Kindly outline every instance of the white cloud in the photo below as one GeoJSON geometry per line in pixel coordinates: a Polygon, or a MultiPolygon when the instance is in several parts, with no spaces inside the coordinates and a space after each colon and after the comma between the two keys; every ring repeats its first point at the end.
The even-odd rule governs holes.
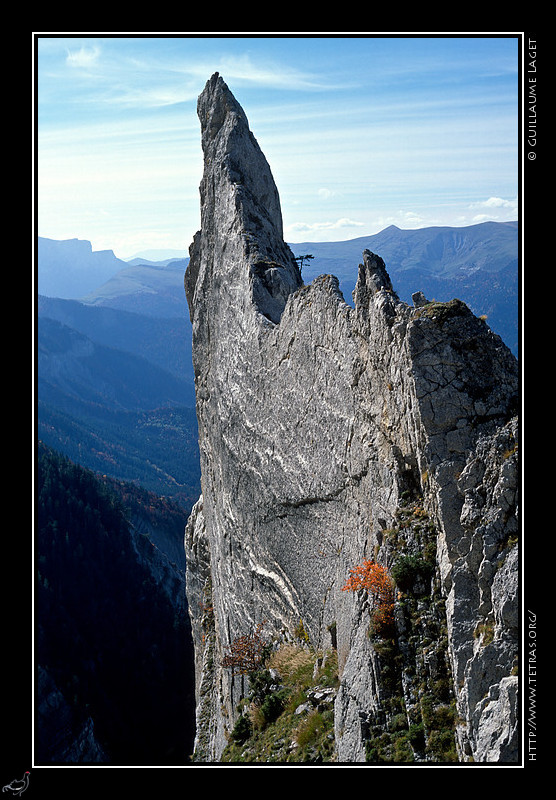
{"type": "Polygon", "coordinates": [[[504,221],[517,218],[519,211],[518,198],[506,199],[496,196],[492,196],[487,199],[482,201],[478,201],[470,204],[468,208],[479,211],[470,219],[473,224],[491,220],[496,221],[504,221]]]}
{"type": "Polygon", "coordinates": [[[94,65],[98,60],[100,53],[100,48],[96,47],[82,47],[76,52],[67,51],[66,63],[71,67],[78,68],[88,68],[94,65]]]}
{"type": "Polygon", "coordinates": [[[516,198],[508,200],[498,197],[492,196],[486,200],[475,202],[470,205],[470,208],[511,208],[517,210],[518,204],[518,199],[516,198]]]}

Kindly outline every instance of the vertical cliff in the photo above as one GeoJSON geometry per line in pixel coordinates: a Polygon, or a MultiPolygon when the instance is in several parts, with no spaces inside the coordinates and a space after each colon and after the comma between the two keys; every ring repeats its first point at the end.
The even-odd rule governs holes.
{"type": "Polygon", "coordinates": [[[305,287],[292,251],[283,240],[280,202],[271,171],[250,129],[245,115],[219,74],[212,75],[198,101],[205,168],[201,185],[201,228],[192,245],[184,284],[193,328],[193,349],[203,493],[186,528],[188,600],[196,643],[197,683],[197,759],[219,761],[248,685],[221,665],[224,652],[239,637],[261,623],[274,642],[287,640],[301,620],[312,648],[337,651],[340,680],[335,706],[335,758],[339,763],[394,759],[394,727],[406,726],[405,760],[513,761],[517,759],[517,591],[517,363],[507,347],[461,302],[435,303],[416,293],[412,307],[399,300],[380,256],[363,252],[352,307],[346,303],[333,276],[321,276],[305,287]],[[387,632],[372,627],[376,603],[369,593],[341,591],[352,568],[366,557],[384,566],[396,582],[395,627],[387,632]]]}

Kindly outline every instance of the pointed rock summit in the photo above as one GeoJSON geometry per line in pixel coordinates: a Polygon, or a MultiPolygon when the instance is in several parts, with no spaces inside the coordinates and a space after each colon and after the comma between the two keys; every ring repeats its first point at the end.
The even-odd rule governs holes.
{"type": "Polygon", "coordinates": [[[515,761],[518,757],[516,660],[518,651],[517,604],[518,537],[517,498],[517,361],[499,338],[459,300],[439,304],[420,296],[411,307],[399,300],[380,255],[363,252],[352,307],[345,302],[334,276],[322,275],[306,287],[283,235],[279,196],[268,164],[248,126],[247,117],[220,76],[212,75],[198,101],[205,169],[200,187],[201,227],[191,246],[185,286],[191,316],[203,493],[189,518],[186,533],[188,599],[196,647],[197,721],[196,760],[220,761],[249,686],[223,666],[227,648],[261,624],[274,645],[295,643],[300,624],[314,649],[337,656],[339,683],[334,706],[335,760],[340,763],[400,759],[389,737],[393,720],[424,732],[403,750],[407,761],[515,761]],[[342,591],[351,570],[365,559],[376,561],[397,586],[393,627],[386,636],[377,621],[377,605],[370,594],[342,591]]]}
{"type": "Polygon", "coordinates": [[[217,260],[220,273],[226,269],[226,289],[236,287],[254,300],[260,313],[273,322],[278,322],[288,296],[302,284],[299,268],[290,249],[283,240],[282,216],[278,192],[268,164],[249,128],[245,114],[220,76],[216,72],[208,82],[198,101],[198,114],[201,124],[204,172],[200,189],[201,201],[201,230],[190,249],[190,263],[186,274],[185,287],[190,308],[195,306],[195,297],[204,296],[215,288],[213,260],[217,260]]]}

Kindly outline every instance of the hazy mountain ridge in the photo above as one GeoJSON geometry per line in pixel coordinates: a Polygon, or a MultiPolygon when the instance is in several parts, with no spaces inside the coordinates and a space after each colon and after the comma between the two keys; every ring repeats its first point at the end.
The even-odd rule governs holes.
{"type": "Polygon", "coordinates": [[[91,242],[77,239],[59,240],[38,237],[37,246],[37,292],[49,296],[67,298],[77,298],[94,289],[106,281],[119,270],[126,267],[126,263],[116,257],[112,250],[93,251],[91,242]]]}
{"type": "Polygon", "coordinates": [[[336,275],[346,302],[350,303],[357,276],[356,266],[364,249],[381,254],[401,299],[410,304],[412,293],[418,288],[430,299],[446,302],[455,296],[464,301],[477,316],[486,315],[490,328],[500,335],[516,356],[518,351],[519,281],[519,222],[486,222],[464,227],[431,227],[420,229],[403,230],[393,225],[376,234],[342,242],[320,243],[308,242],[292,245],[295,255],[311,254],[315,257],[302,270],[306,282],[323,273],[336,275]]]}
{"type": "Polygon", "coordinates": [[[83,304],[98,305],[132,311],[153,317],[177,317],[181,319],[184,315],[184,303],[183,276],[189,259],[183,259],[157,264],[146,264],[142,262],[119,271],[101,286],[81,298],[83,304]]]}
{"type": "Polygon", "coordinates": [[[177,319],[157,320],[110,309],[86,307],[76,301],[40,299],[37,329],[37,421],[39,438],[77,463],[103,474],[134,482],[162,495],[171,495],[188,510],[197,497],[199,488],[198,448],[192,372],[187,356],[188,347],[183,324],[177,319]],[[123,349],[113,346],[118,341],[123,349]]]}
{"type": "MultiPolygon", "coordinates": [[[[171,496],[188,510],[199,494],[199,475],[197,425],[194,409],[176,404],[145,402],[145,409],[125,408],[106,393],[101,395],[96,384],[98,379],[78,382],[75,377],[69,385],[60,381],[49,381],[39,372],[38,385],[37,430],[39,439],[78,463],[97,472],[135,483],[161,495],[171,496]]],[[[117,399],[130,399],[128,387],[124,386],[117,399]]],[[[80,362],[74,358],[65,360],[64,370],[80,362]]],[[[119,353],[117,359],[135,363],[127,354],[119,353]]],[[[121,380],[115,380],[109,387],[113,392],[115,385],[121,385],[121,380]]],[[[95,376],[94,368],[88,375],[95,376]]],[[[148,370],[139,373],[145,377],[148,370]]]]}
{"type": "Polygon", "coordinates": [[[50,318],[72,328],[100,345],[119,349],[140,357],[165,370],[186,383],[188,396],[184,404],[194,406],[194,394],[189,394],[193,389],[193,377],[191,359],[191,328],[188,315],[159,317],[149,316],[119,308],[114,308],[103,305],[89,305],[79,301],[39,296],[37,306],[39,323],[42,318],[50,318]]]}
{"type": "Polygon", "coordinates": [[[70,395],[115,409],[126,410],[142,410],[174,405],[191,405],[190,387],[182,380],[140,356],[98,343],[58,321],[41,317],[38,326],[38,372],[43,400],[48,398],[47,384],[70,395]]]}
{"type": "Polygon", "coordinates": [[[517,266],[518,250],[518,222],[485,222],[463,227],[443,226],[412,229],[402,229],[392,225],[375,234],[341,242],[321,243],[307,242],[291,246],[297,250],[306,249],[322,258],[357,258],[363,249],[380,250],[385,254],[385,262],[396,275],[406,269],[418,268],[431,274],[455,275],[459,269],[480,268],[496,273],[509,265],[517,266]]]}
{"type": "MultiPolygon", "coordinates": [[[[518,322],[519,310],[519,223],[515,222],[487,222],[461,227],[444,226],[415,229],[401,229],[392,225],[375,234],[337,242],[303,242],[290,245],[295,255],[312,254],[313,258],[302,269],[306,284],[323,273],[337,276],[346,302],[351,304],[362,250],[366,249],[381,253],[401,299],[411,303],[411,295],[417,285],[429,299],[446,301],[456,296],[463,300],[476,315],[486,315],[490,326],[517,356],[519,340],[518,322]]],[[[190,258],[168,258],[157,261],[136,257],[126,262],[116,259],[111,250],[94,253],[89,242],[74,240],[58,242],[39,238],[39,293],[51,298],[76,299],[86,305],[127,311],[150,317],[179,319],[183,322],[186,347],[190,348],[191,335],[188,316],[184,303],[183,276],[190,258]],[[57,248],[60,266],[67,264],[71,252],[74,262],[70,276],[82,271],[87,276],[88,288],[62,286],[59,292],[61,277],[54,275],[53,266],[57,248]],[[108,272],[91,287],[90,275],[99,275],[94,259],[108,266],[108,272]]]]}

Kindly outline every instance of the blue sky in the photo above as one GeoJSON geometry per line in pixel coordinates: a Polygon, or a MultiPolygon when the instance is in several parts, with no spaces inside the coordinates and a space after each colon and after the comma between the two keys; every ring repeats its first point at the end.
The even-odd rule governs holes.
{"type": "Polygon", "coordinates": [[[520,45],[516,34],[345,36],[275,34],[243,36],[149,35],[92,37],[37,35],[36,127],[37,227],[39,236],[56,239],[77,238],[91,240],[94,250],[111,249],[122,259],[149,249],[187,250],[199,223],[199,186],[202,164],[196,100],[209,77],[218,70],[244,109],[251,128],[269,162],[281,199],[286,241],[293,242],[339,241],[375,233],[392,224],[405,229],[436,225],[468,225],[488,219],[502,221],[518,219],[518,90],[520,45]]]}

